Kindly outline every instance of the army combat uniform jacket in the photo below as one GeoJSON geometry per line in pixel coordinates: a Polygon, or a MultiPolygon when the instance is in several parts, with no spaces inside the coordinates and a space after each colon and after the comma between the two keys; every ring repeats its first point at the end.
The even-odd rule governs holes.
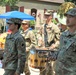
{"type": "Polygon", "coordinates": [[[68,31],[64,32],[61,36],[60,41],[60,46],[58,56],[56,62],[56,66],[55,71],[56,69],[56,75],[76,75],[76,31],[75,33],[71,33],[68,31]]]}
{"type": "Polygon", "coordinates": [[[36,45],[36,41],[34,32],[31,30],[29,30],[29,27],[28,29],[22,32],[21,33],[24,38],[25,38],[26,44],[26,50],[28,50],[29,51],[32,47],[36,45]]]}
{"type": "MultiPolygon", "coordinates": [[[[60,28],[59,30],[58,26],[53,23],[46,25],[46,29],[47,35],[46,34],[47,37],[46,38],[48,39],[44,40],[44,42],[47,41],[47,44],[49,47],[53,44],[55,44],[56,48],[59,46],[60,32],[60,28]]],[[[42,34],[43,40],[45,38],[44,34],[45,34],[44,30],[45,32],[44,28],[44,24],[41,28],[42,30],[42,34]]]]}
{"type": "Polygon", "coordinates": [[[4,56],[3,61],[4,69],[7,70],[14,70],[18,73],[21,74],[19,73],[23,73],[24,69],[25,61],[26,57],[25,56],[25,42],[23,36],[18,32],[14,34],[8,34],[6,38],[5,47],[4,54],[3,58],[4,56]]]}

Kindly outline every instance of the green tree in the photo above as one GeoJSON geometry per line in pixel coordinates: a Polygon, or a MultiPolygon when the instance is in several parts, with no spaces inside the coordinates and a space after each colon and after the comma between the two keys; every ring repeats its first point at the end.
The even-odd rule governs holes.
{"type": "Polygon", "coordinates": [[[75,7],[75,4],[71,2],[65,2],[61,4],[59,8],[57,13],[61,16],[59,17],[63,17],[66,12],[70,9],[75,7]]]}
{"type": "Polygon", "coordinates": [[[74,2],[72,3],[76,4],[76,0],[65,0],[65,2],[74,2]]]}
{"type": "MultiPolygon", "coordinates": [[[[11,9],[11,11],[14,10],[18,10],[18,6],[15,5],[21,0],[0,0],[0,6],[4,6],[9,5],[11,9]]],[[[4,27],[3,29],[5,32],[5,26],[2,27],[4,27]]],[[[3,24],[4,26],[4,22],[3,20],[3,24]]]]}
{"type": "Polygon", "coordinates": [[[11,6],[15,6],[20,0],[0,0],[0,5],[3,6],[7,5],[11,6]]]}

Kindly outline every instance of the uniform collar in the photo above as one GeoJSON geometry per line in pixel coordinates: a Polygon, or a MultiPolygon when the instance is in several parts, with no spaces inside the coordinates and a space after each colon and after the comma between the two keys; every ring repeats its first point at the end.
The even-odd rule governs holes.
{"type": "Polygon", "coordinates": [[[47,24],[48,27],[49,25],[50,29],[53,25],[52,21],[51,23],[47,24]]]}
{"type": "MultiPolygon", "coordinates": [[[[65,31],[65,36],[75,36],[76,35],[76,31],[73,33],[69,32],[69,29],[66,33],[65,31]]],[[[63,33],[63,35],[64,35],[64,34],[63,33]]]]}
{"type": "Polygon", "coordinates": [[[26,32],[30,29],[29,28],[24,31],[25,32],[26,32]]]}
{"type": "Polygon", "coordinates": [[[8,34],[7,38],[12,38],[18,35],[16,34],[19,34],[19,31],[18,31],[14,34],[8,34]]]}

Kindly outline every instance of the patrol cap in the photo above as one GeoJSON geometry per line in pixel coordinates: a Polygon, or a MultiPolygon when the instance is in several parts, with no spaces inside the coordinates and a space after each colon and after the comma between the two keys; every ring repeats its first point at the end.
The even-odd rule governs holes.
{"type": "Polygon", "coordinates": [[[46,15],[50,15],[48,16],[53,15],[52,11],[51,10],[47,10],[44,14],[46,15]]]}
{"type": "Polygon", "coordinates": [[[68,16],[66,15],[76,16],[76,8],[72,8],[70,9],[63,15],[68,16]]]}
{"type": "Polygon", "coordinates": [[[30,20],[23,20],[22,23],[26,23],[30,22],[30,20]]]}
{"type": "Polygon", "coordinates": [[[7,23],[11,24],[10,23],[12,24],[17,23],[17,24],[21,24],[22,20],[18,18],[11,18],[7,20],[7,23]]]}

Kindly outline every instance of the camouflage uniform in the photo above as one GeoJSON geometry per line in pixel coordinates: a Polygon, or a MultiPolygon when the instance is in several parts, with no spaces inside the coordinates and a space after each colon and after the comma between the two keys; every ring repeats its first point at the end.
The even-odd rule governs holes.
{"type": "Polygon", "coordinates": [[[29,73],[28,62],[29,52],[32,47],[36,45],[36,41],[35,36],[32,30],[29,30],[29,28],[20,34],[22,34],[22,36],[24,36],[26,43],[25,41],[26,45],[26,55],[27,53],[26,58],[27,62],[26,60],[25,73],[27,75],[29,75],[30,71],[29,73]]]}
{"type": "Polygon", "coordinates": [[[18,32],[14,33],[16,34],[8,34],[6,38],[5,47],[3,59],[3,66],[5,70],[5,71],[4,75],[15,75],[13,74],[16,72],[20,74],[23,73],[24,69],[25,61],[26,57],[25,56],[25,44],[23,36],[18,32]],[[10,74],[8,74],[8,73],[9,73],[10,74]]]}
{"type": "Polygon", "coordinates": [[[76,23],[75,25],[76,21],[75,23],[71,23],[73,21],[74,22],[76,18],[76,8],[74,8],[70,9],[67,13],[66,11],[66,14],[65,14],[69,23],[70,24],[66,23],[68,24],[69,28],[70,29],[66,31],[61,35],[60,42],[60,46],[58,55],[56,65],[55,71],[56,69],[56,75],[76,75],[76,27],[74,30],[74,28],[76,25],[76,23]],[[75,30],[72,32],[70,31],[75,30]],[[69,25],[70,25],[72,26],[70,27],[69,25]],[[71,19],[71,22],[70,21],[71,19]]]}
{"type": "Polygon", "coordinates": [[[44,45],[42,34],[40,30],[38,30],[36,35],[37,39],[37,46],[39,47],[43,47],[44,45]]]}
{"type": "Polygon", "coordinates": [[[60,45],[60,49],[56,63],[56,69],[55,67],[56,71],[56,75],[76,75],[76,61],[75,63],[76,59],[76,53],[75,55],[76,51],[76,32],[72,34],[68,31],[67,31],[63,33],[61,37],[61,38],[60,42],[61,40],[60,45]]]}
{"type": "Polygon", "coordinates": [[[26,30],[20,34],[22,34],[22,37],[23,35],[26,41],[26,50],[28,50],[29,51],[32,47],[36,45],[36,42],[35,35],[32,30],[26,29],[28,30],[26,30]]]}
{"type": "MultiPolygon", "coordinates": [[[[59,46],[59,39],[60,39],[60,29],[58,28],[58,26],[56,26],[54,23],[52,23],[46,26],[47,35],[48,37],[47,37],[47,46],[50,47],[52,44],[55,44],[56,47],[55,47],[56,50],[58,47],[59,46]]],[[[55,73],[54,73],[55,71],[54,71],[54,63],[55,63],[55,61],[51,61],[47,63],[47,66],[46,66],[46,71],[44,71],[45,73],[44,73],[45,75],[55,75],[55,73]],[[50,64],[52,64],[50,65],[50,64]]],[[[44,26],[42,26],[42,32],[43,33],[42,36],[44,40],[44,26]]],[[[45,39],[44,42],[45,42],[45,39]]],[[[42,73],[43,74],[43,73],[42,73]]]]}

